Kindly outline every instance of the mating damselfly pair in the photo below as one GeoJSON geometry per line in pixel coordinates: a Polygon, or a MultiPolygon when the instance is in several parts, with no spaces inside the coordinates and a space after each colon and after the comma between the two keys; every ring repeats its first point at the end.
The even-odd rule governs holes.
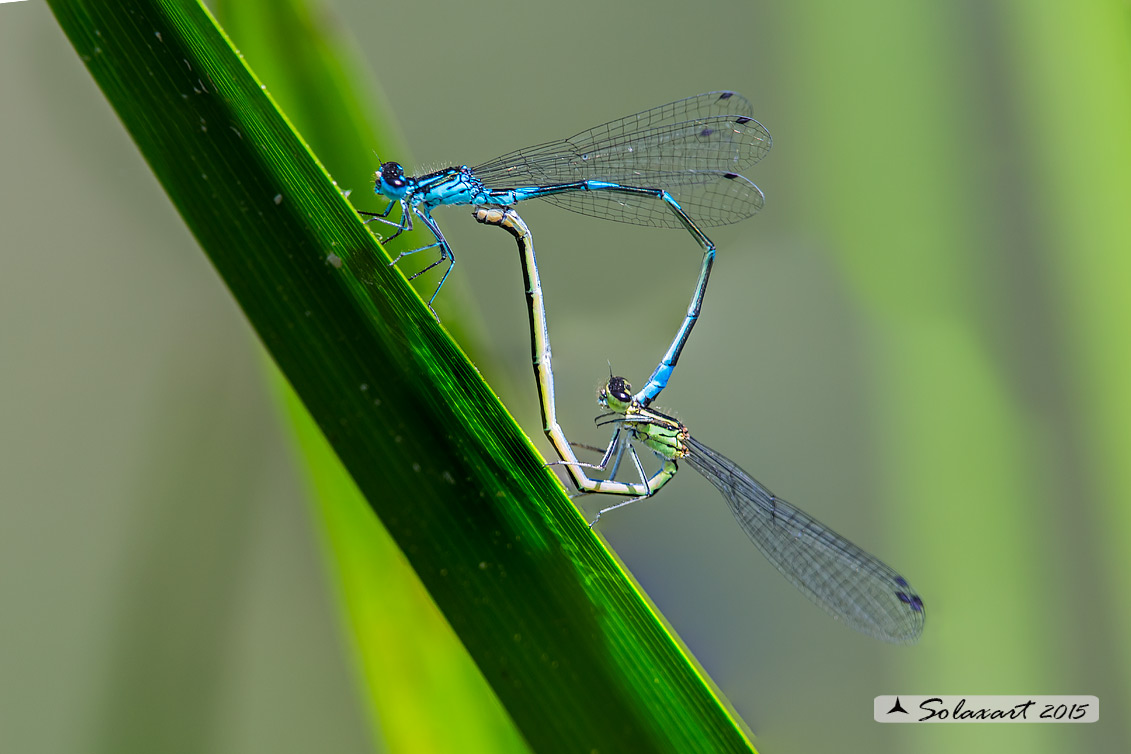
{"type": "Polygon", "coordinates": [[[683,424],[649,407],[669,380],[701,308],[716,249],[700,227],[732,223],[756,213],[764,205],[761,190],[737,172],[756,163],[772,145],[767,130],[754,120],[749,102],[732,92],[712,92],[654,108],[584,131],[572,137],[513,152],[474,168],[451,168],[416,177],[406,176],[400,163],[385,162],[378,171],[375,190],[390,200],[383,213],[361,213],[397,228],[387,241],[412,228],[414,214],[432,232],[435,242],[400,254],[393,262],[423,249],[438,248],[439,258],[411,277],[448,262],[429,306],[454,265],[454,254],[430,213],[445,204],[503,205],[475,211],[477,221],[506,228],[518,240],[527,286],[535,367],[547,434],[575,486],[580,492],[619,495],[628,499],[600,511],[596,516],[652,495],[674,477],[680,460],[695,468],[722,493],[739,524],[773,565],[816,604],[856,629],[886,641],[908,643],[917,640],[924,622],[923,602],[896,571],[772,493],[727,458],[694,439],[683,424]],[[599,403],[609,410],[598,423],[613,426],[613,435],[600,464],[581,463],[557,421],[548,329],[531,234],[519,216],[506,207],[529,198],[542,198],[579,213],[637,224],[686,229],[704,251],[703,263],[690,307],[672,343],[644,387],[633,395],[626,380],[612,376],[599,394],[599,403]],[[632,443],[639,442],[661,459],[660,470],[648,476],[632,443]],[[627,454],[640,481],[626,483],[615,478],[627,454]],[[592,479],[584,470],[591,468],[608,470],[608,479],[592,479]],[[387,219],[394,205],[402,208],[399,222],[387,219]]]}

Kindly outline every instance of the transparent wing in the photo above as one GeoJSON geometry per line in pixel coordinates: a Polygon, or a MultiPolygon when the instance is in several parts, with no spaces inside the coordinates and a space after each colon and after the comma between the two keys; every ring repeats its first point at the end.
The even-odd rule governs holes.
{"type": "Polygon", "coordinates": [[[903,577],[890,567],[790,504],[778,498],[734,463],[690,437],[688,455],[682,459],[702,474],[722,493],[738,522],[759,549],[782,574],[813,601],[835,617],[864,633],[889,642],[912,643],[918,639],[924,624],[923,602],[903,577]]]}
{"type": "MultiPolygon", "coordinates": [[[[599,180],[637,187],[665,189],[674,194],[682,187],[690,187],[677,198],[690,215],[708,225],[731,223],[752,215],[762,207],[761,192],[744,177],[741,182],[749,185],[728,201],[736,188],[724,185],[765,156],[773,143],[767,130],[752,118],[752,109],[748,100],[732,92],[712,92],[660,106],[583,131],[572,137],[515,151],[472,169],[473,173],[491,190],[599,180]],[[692,208],[697,201],[716,210],[715,214],[698,215],[692,208]],[[715,183],[724,184],[722,188],[706,188],[715,183]]],[[[637,206],[598,191],[594,202],[563,194],[547,199],[573,211],[645,225],[681,227],[673,216],[650,211],[623,213],[617,206],[637,206]]],[[[642,199],[644,203],[656,204],[656,199],[642,199]]]]}
{"type": "MultiPolygon", "coordinates": [[[[662,184],[691,217],[704,226],[717,226],[735,223],[747,218],[761,210],[764,204],[763,194],[757,186],[743,176],[733,173],[722,174],[710,172],[711,181],[688,185],[662,184]]],[[[645,195],[635,195],[606,191],[578,191],[543,197],[544,201],[584,215],[651,227],[682,228],[682,224],[666,203],[645,195]]]]}

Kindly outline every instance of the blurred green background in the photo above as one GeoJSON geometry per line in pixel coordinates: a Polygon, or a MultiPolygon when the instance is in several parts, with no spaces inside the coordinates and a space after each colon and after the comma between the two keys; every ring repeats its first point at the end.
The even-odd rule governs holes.
{"type": "MultiPolygon", "coordinates": [[[[748,175],[767,192],[767,208],[756,219],[710,233],[721,249],[703,316],[662,405],[777,492],[898,567],[925,597],[929,619],[920,646],[883,646],[831,622],[772,571],[735,526],[715,490],[688,470],[660,496],[601,520],[604,535],[768,751],[1129,751],[1131,733],[1122,713],[1131,701],[1129,563],[1131,368],[1127,208],[1131,199],[1131,57],[1125,4],[1024,3],[757,3],[389,4],[336,0],[333,21],[354,32],[412,153],[380,155],[421,169],[480,160],[702,90],[729,88],[745,93],[776,140],[771,155],[748,175]],[[871,722],[871,698],[882,693],[1098,694],[1102,722],[1087,726],[882,726],[871,722]]],[[[9,751],[371,751],[385,746],[366,704],[297,455],[272,398],[255,338],[43,4],[0,7],[4,250],[0,262],[0,742],[9,751]]],[[[536,235],[551,316],[560,415],[571,438],[598,443],[593,395],[608,367],[642,383],[684,311],[700,258],[687,236],[600,222],[535,203],[522,209],[536,235]]],[[[530,373],[526,315],[513,243],[454,209],[436,213],[460,261],[437,307],[493,386],[547,454],[530,373]]],[[[334,176],[362,210],[381,207],[369,192],[376,156],[334,176]]],[[[459,709],[436,709],[434,726],[458,725],[459,709]]]]}

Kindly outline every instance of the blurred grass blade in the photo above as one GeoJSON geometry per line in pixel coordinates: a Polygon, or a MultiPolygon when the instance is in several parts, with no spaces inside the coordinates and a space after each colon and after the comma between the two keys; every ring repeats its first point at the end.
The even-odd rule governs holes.
{"type": "Polygon", "coordinates": [[[396,270],[387,266],[371,236],[200,5],[191,2],[50,0],[55,16],[274,359],[461,640],[528,743],[535,751],[749,751],[751,746],[734,720],[607,551],[602,548],[495,397],[396,270]]]}
{"type": "MultiPolygon", "coordinates": [[[[1092,684],[1110,672],[1109,695],[1129,690],[1128,662],[1131,603],[1107,597],[1127,593],[1126,542],[1131,475],[1126,459],[1131,412],[1125,325],[1129,318],[1127,220],[1130,101],[1126,8],[1104,3],[1074,8],[1047,2],[981,6],[974,17],[925,6],[823,1],[810,14],[798,59],[808,62],[812,110],[798,119],[813,130],[796,138],[811,145],[813,203],[827,213],[830,246],[839,249],[860,310],[870,315],[874,430],[883,446],[885,519],[892,531],[931,533],[913,540],[921,561],[944,565],[931,582],[915,581],[933,605],[951,606],[939,635],[951,651],[926,653],[912,670],[943,687],[961,687],[975,677],[986,688],[1048,688],[1059,684],[1092,684]],[[836,131],[812,126],[836,114],[836,131]],[[876,33],[878,19],[899,33],[876,33]]],[[[1088,747],[1065,731],[1029,729],[978,736],[986,748],[1049,752],[1088,747]]],[[[954,751],[955,742],[937,740],[931,751],[954,751]]]]}
{"type": "MultiPolygon", "coordinates": [[[[348,627],[358,669],[365,682],[364,701],[377,725],[373,735],[383,739],[390,752],[465,751],[515,752],[529,750],[508,716],[392,540],[368,510],[363,497],[293,391],[281,379],[276,381],[299,440],[303,457],[312,479],[312,494],[328,562],[341,603],[342,623],[348,627]]],[[[371,191],[374,146],[380,145],[383,153],[406,154],[394,124],[380,119],[367,104],[374,99],[362,93],[375,89],[361,73],[368,70],[344,29],[320,3],[301,0],[219,2],[216,13],[235,44],[325,166],[342,187],[371,191]]],[[[467,318],[446,317],[449,323],[465,325],[467,318]]],[[[459,331],[461,343],[469,342],[466,326],[459,331]]]]}
{"type": "MultiPolygon", "coordinates": [[[[938,146],[966,127],[949,105],[959,84],[951,60],[952,50],[940,41],[935,14],[927,7],[908,6],[899,10],[904,33],[885,36],[846,64],[809,73],[825,87],[809,102],[839,114],[839,134],[812,134],[818,205],[823,207],[859,310],[871,313],[873,417],[886,468],[883,517],[893,531],[929,532],[933,535],[902,543],[916,549],[923,562],[944,563],[952,578],[918,585],[931,605],[963,605],[961,612],[979,619],[953,622],[947,628],[965,649],[960,659],[937,654],[919,661],[940,663],[930,671],[957,687],[975,673],[1004,687],[1043,688],[1057,659],[1048,648],[1047,622],[1040,620],[1042,593],[1024,588],[1042,561],[1040,519],[1030,514],[1033,478],[1025,467],[1022,447],[1031,430],[996,361],[997,353],[979,334],[993,330],[975,322],[987,309],[952,303],[976,301],[982,281],[978,264],[983,244],[974,238],[974,226],[949,219],[977,217],[980,208],[994,205],[989,181],[972,179],[971,165],[938,146]],[[995,579],[1018,586],[1005,601],[993,590],[970,590],[968,585],[985,576],[991,561],[995,579]],[[1006,644],[981,640],[985,624],[1029,626],[1006,644]],[[901,91],[898,118],[876,118],[891,91],[901,91]],[[842,88],[863,78],[876,83],[870,101],[842,88]],[[953,542],[962,542],[976,552],[992,552],[992,559],[954,556],[953,542]],[[952,479],[958,469],[963,488],[978,491],[957,502],[952,479]],[[972,416],[977,418],[978,443],[968,443],[972,416]],[[962,411],[944,396],[962,395],[962,411]],[[1048,655],[1048,662],[1034,664],[1023,658],[1048,655]],[[963,503],[973,507],[957,515],[963,503]]],[[[863,16],[828,1],[810,27],[809,52],[844,54],[881,11],[876,3],[863,16]]],[[[901,563],[908,561],[896,551],[890,557],[901,563]]]]}
{"type": "Polygon", "coordinates": [[[280,378],[280,389],[311,474],[319,512],[333,557],[333,571],[358,653],[358,668],[366,680],[366,702],[380,722],[373,734],[384,741],[388,752],[450,751],[485,752],[521,752],[529,749],[457,638],[387,533],[374,519],[366,501],[297,397],[280,378]]]}

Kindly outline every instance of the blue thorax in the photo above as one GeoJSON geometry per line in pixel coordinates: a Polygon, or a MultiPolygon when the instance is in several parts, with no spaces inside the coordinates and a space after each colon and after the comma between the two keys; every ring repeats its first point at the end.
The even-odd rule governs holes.
{"type": "Polygon", "coordinates": [[[375,192],[394,201],[405,201],[414,206],[422,205],[429,210],[441,205],[459,205],[477,203],[490,203],[489,192],[468,167],[448,168],[418,177],[405,176],[402,166],[394,161],[382,164],[376,175],[375,192]]]}

